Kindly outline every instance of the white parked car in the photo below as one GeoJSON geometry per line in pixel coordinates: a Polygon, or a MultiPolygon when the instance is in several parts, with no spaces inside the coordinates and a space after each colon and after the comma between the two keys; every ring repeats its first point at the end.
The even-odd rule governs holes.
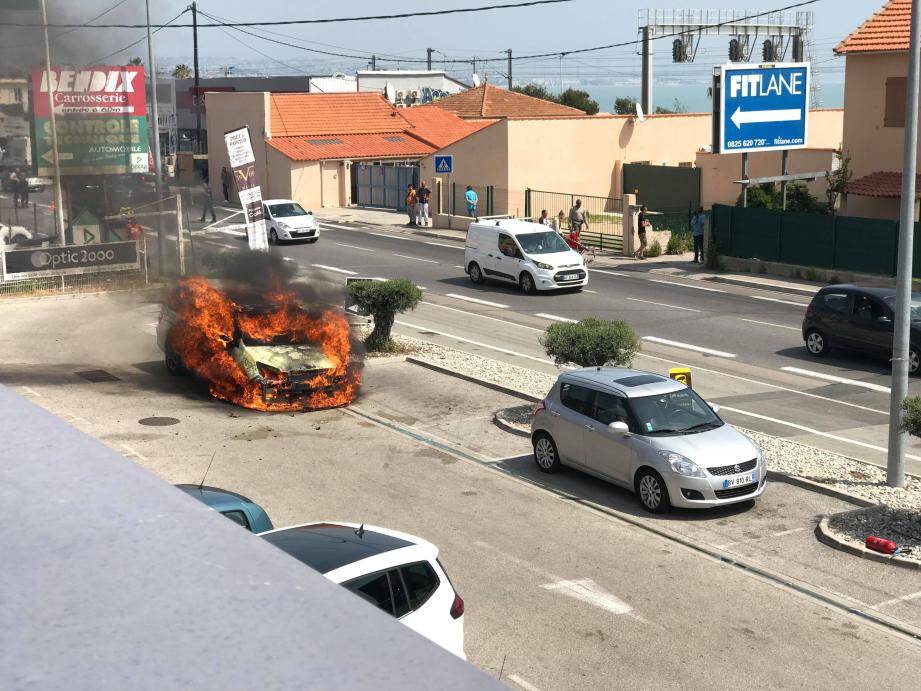
{"type": "Polygon", "coordinates": [[[323,522],[287,527],[259,534],[280,549],[393,616],[418,633],[465,660],[463,623],[464,601],[456,592],[438,559],[438,549],[431,543],[408,534],[378,527],[339,522],[323,522]]]}
{"type": "Polygon", "coordinates": [[[561,374],[546,398],[536,406],[532,424],[533,455],[540,470],[550,473],[564,464],[635,491],[645,509],[652,512],[665,512],[669,507],[706,508],[753,500],[765,491],[767,469],[758,445],[718,417],[719,405],[709,404],[683,383],[655,374],[627,369],[602,367],[574,370],[561,374]]]}
{"type": "Polygon", "coordinates": [[[320,233],[319,225],[312,212],[305,210],[296,201],[285,199],[273,199],[263,201],[263,210],[270,242],[274,244],[280,241],[299,240],[304,240],[309,243],[314,243],[319,239],[320,233]]]}
{"type": "Polygon", "coordinates": [[[519,219],[502,219],[497,221],[474,222],[469,226],[465,247],[465,270],[473,283],[480,284],[489,279],[516,284],[526,293],[567,288],[579,290],[588,285],[588,270],[581,255],[570,248],[558,233],[547,226],[519,219]]]}

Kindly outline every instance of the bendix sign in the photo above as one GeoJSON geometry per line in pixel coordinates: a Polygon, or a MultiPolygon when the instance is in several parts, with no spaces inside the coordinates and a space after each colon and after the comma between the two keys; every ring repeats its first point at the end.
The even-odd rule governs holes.
{"type": "Polygon", "coordinates": [[[55,114],[114,115],[125,115],[135,117],[146,116],[147,112],[144,71],[142,66],[103,66],[79,70],[75,70],[54,66],[50,72],[40,68],[33,69],[33,85],[38,91],[34,99],[35,116],[39,118],[49,118],[47,92],[51,91],[55,114]]]}

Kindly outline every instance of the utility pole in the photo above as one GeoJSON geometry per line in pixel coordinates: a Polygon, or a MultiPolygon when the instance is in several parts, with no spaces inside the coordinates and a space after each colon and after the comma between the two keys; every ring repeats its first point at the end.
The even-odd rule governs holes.
{"type": "Polygon", "coordinates": [[[371,58],[371,71],[376,71],[376,55],[372,55],[371,58]]]}
{"type": "MultiPolygon", "coordinates": [[[[150,74],[150,80],[153,128],[153,146],[156,192],[160,205],[157,210],[162,212],[163,191],[161,155],[159,129],[156,68],[154,55],[150,22],[150,0],[145,0],[146,8],[148,55],[148,67],[150,74]]],[[[158,232],[157,236],[158,250],[158,267],[160,275],[163,276],[164,240],[162,217],[158,215],[158,232]]],[[[182,229],[181,224],[176,228],[180,244],[182,241],[182,229]]],[[[143,261],[147,262],[146,255],[143,261]]]]}
{"type": "Polygon", "coordinates": [[[513,64],[512,55],[512,49],[507,49],[507,59],[508,81],[508,89],[511,90],[513,82],[512,75],[512,68],[513,64]]]}
{"type": "Polygon", "coordinates": [[[642,80],[641,103],[644,114],[651,114],[653,107],[653,85],[652,81],[653,63],[653,57],[652,36],[653,28],[649,26],[643,27],[642,50],[642,80]]]}
{"type": "Polygon", "coordinates": [[[908,434],[902,430],[902,402],[907,394],[910,350],[909,342],[912,277],[912,261],[917,153],[919,92],[919,52],[921,48],[921,0],[911,0],[911,14],[908,73],[906,83],[906,103],[900,213],[898,243],[895,317],[893,345],[887,466],[887,485],[895,487],[903,487],[905,483],[905,457],[908,434]]]}
{"type": "Polygon", "coordinates": [[[427,48],[427,70],[430,71],[432,70],[432,61],[433,49],[431,48],[427,48]]]}
{"type": "Polygon", "coordinates": [[[191,5],[193,28],[193,53],[195,104],[196,122],[196,153],[202,153],[201,140],[202,131],[201,128],[201,104],[203,96],[200,92],[200,81],[199,60],[198,37],[197,10],[197,4],[193,1],[191,5]]]}
{"type": "Polygon", "coordinates": [[[55,214],[56,224],[59,234],[59,243],[62,247],[66,244],[65,235],[64,215],[60,165],[55,115],[52,91],[52,83],[50,49],[47,21],[46,2],[42,0],[41,6],[45,53],[45,76],[44,81],[46,86],[49,112],[49,121],[51,129],[51,137],[55,187],[55,214]]]}

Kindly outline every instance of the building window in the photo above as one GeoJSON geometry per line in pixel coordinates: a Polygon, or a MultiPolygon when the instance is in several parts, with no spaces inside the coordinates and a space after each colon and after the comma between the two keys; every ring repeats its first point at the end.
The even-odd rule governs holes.
{"type": "Polygon", "coordinates": [[[23,103],[22,96],[22,89],[17,87],[13,89],[14,101],[17,103],[23,103]]]}
{"type": "Polygon", "coordinates": [[[886,79],[886,89],[884,123],[884,127],[904,127],[905,121],[906,99],[906,77],[890,77],[886,79]]]}
{"type": "Polygon", "coordinates": [[[678,166],[682,168],[693,168],[694,166],[694,162],[690,161],[685,161],[687,162],[679,162],[678,166]]]}

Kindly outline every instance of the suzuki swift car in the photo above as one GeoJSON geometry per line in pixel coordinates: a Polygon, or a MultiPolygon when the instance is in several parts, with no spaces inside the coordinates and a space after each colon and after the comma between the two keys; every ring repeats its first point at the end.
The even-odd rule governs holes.
{"type": "Polygon", "coordinates": [[[482,284],[488,279],[518,285],[523,292],[527,293],[568,288],[579,290],[588,285],[588,270],[581,255],[570,248],[557,232],[544,225],[517,219],[504,219],[495,221],[470,223],[465,244],[465,270],[474,284],[482,284]]]}
{"type": "Polygon", "coordinates": [[[602,367],[563,372],[545,399],[536,406],[532,424],[533,455],[540,470],[551,473],[564,464],[635,491],[644,507],[651,512],[664,512],[672,506],[691,508],[712,507],[755,499],[765,491],[766,469],[759,446],[718,417],[718,406],[708,404],[684,384],[656,374],[626,369],[602,367]]]}
{"type": "Polygon", "coordinates": [[[320,233],[319,225],[312,212],[304,210],[298,203],[292,200],[278,199],[264,201],[263,206],[264,215],[270,242],[275,243],[292,240],[304,240],[308,243],[314,243],[319,239],[320,233]]]}
{"type": "Polygon", "coordinates": [[[464,601],[456,592],[438,559],[438,549],[432,544],[415,536],[378,527],[338,522],[322,522],[283,528],[260,534],[270,543],[399,620],[411,629],[465,660],[463,620],[464,601]]]}

